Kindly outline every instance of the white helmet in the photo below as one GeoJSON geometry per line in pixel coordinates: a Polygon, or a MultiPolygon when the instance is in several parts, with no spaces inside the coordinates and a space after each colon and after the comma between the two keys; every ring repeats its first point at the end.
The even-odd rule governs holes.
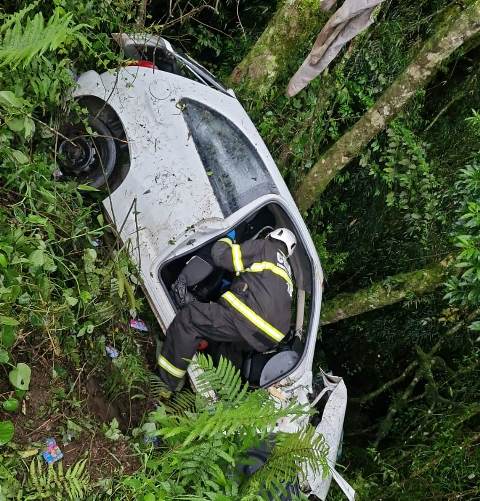
{"type": "Polygon", "coordinates": [[[281,241],[286,245],[287,251],[289,258],[292,254],[297,244],[296,238],[293,232],[286,228],[279,228],[267,234],[267,237],[281,241]]]}

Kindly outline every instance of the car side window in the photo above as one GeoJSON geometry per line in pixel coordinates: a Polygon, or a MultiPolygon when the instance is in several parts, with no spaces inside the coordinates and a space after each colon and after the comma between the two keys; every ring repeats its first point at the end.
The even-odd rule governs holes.
{"type": "Polygon", "coordinates": [[[213,190],[225,217],[226,217],[264,194],[279,193],[265,165],[252,144],[242,132],[229,120],[218,112],[199,102],[189,99],[183,99],[182,104],[183,114],[208,177],[213,190]]]}

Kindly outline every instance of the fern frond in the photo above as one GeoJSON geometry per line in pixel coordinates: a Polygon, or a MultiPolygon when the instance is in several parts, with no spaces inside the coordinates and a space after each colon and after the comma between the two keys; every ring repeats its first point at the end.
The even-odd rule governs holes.
{"type": "Polygon", "coordinates": [[[198,378],[199,384],[199,392],[204,393],[213,390],[222,401],[229,402],[234,405],[239,405],[246,396],[248,389],[248,383],[242,383],[240,372],[227,358],[220,357],[218,366],[215,366],[211,357],[201,354],[197,354],[197,363],[203,372],[198,378]]]}
{"type": "Polygon", "coordinates": [[[275,444],[264,466],[251,477],[246,485],[246,492],[258,492],[258,489],[265,489],[274,500],[277,493],[282,490],[282,486],[296,481],[299,470],[308,465],[315,473],[320,473],[324,476],[328,475],[329,467],[327,461],[328,445],[322,435],[317,435],[314,427],[308,425],[304,430],[294,433],[276,433],[275,438],[275,444]]]}
{"type": "Polygon", "coordinates": [[[57,8],[46,23],[41,11],[30,18],[24,19],[31,8],[31,6],[11,16],[7,17],[0,31],[3,35],[0,46],[0,67],[8,65],[12,68],[22,65],[24,69],[35,57],[39,57],[48,51],[53,51],[72,41],[78,40],[83,44],[88,43],[80,31],[85,25],[73,26],[73,15],[62,13],[57,8]]]}
{"type": "MultiPolygon", "coordinates": [[[[296,403],[281,408],[270,396],[266,390],[247,391],[247,385],[242,383],[239,372],[229,360],[222,359],[216,368],[211,358],[199,354],[197,362],[203,373],[200,377],[200,390],[214,390],[219,398],[214,403],[189,391],[180,392],[169,403],[161,403],[149,416],[148,421],[150,433],[160,438],[161,456],[150,464],[156,471],[156,479],[165,479],[159,484],[170,497],[175,488],[175,499],[203,499],[215,501],[234,499],[250,500],[278,499],[277,492],[284,492],[288,483],[294,484],[304,464],[311,465],[316,472],[318,468],[326,467],[326,447],[322,437],[316,437],[313,427],[294,434],[274,434],[276,441],[272,442],[272,433],[279,419],[286,417],[293,420],[309,411],[296,403]],[[272,443],[271,455],[264,466],[248,480],[245,486],[236,462],[242,464],[250,451],[265,442],[272,443]]],[[[151,391],[159,382],[156,376],[151,378],[151,391]]]]}
{"type": "Polygon", "coordinates": [[[43,499],[56,499],[63,500],[67,499],[73,501],[83,499],[90,489],[90,481],[88,473],[85,469],[86,467],[86,458],[85,458],[70,466],[64,474],[62,462],[44,467],[39,457],[30,462],[29,473],[26,485],[26,500],[43,499]]]}
{"type": "Polygon", "coordinates": [[[13,25],[21,22],[28,12],[34,9],[38,6],[39,1],[37,0],[24,8],[2,19],[4,21],[0,27],[0,34],[6,31],[13,25]]]}
{"type": "Polygon", "coordinates": [[[259,435],[274,427],[278,419],[297,413],[298,409],[293,406],[282,409],[276,407],[274,402],[270,399],[266,391],[248,392],[240,406],[233,406],[221,401],[209,408],[198,414],[183,416],[176,416],[174,421],[167,415],[158,418],[160,426],[158,433],[162,438],[168,441],[172,439],[181,440],[184,446],[198,440],[207,440],[219,434],[228,437],[238,434],[259,435]]]}
{"type": "Polygon", "coordinates": [[[185,416],[193,414],[197,411],[197,406],[198,396],[193,392],[189,390],[185,390],[178,393],[169,401],[164,403],[164,406],[167,413],[185,416]]]}

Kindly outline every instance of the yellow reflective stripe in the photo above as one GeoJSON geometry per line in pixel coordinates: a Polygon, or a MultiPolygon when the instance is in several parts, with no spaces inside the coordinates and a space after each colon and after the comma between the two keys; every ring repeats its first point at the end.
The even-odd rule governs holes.
{"type": "Polygon", "coordinates": [[[178,368],[171,364],[166,358],[161,355],[160,354],[157,361],[159,366],[175,377],[180,378],[181,378],[185,375],[186,371],[178,368]]]}
{"type": "Polygon", "coordinates": [[[244,271],[253,272],[260,272],[268,270],[276,274],[284,279],[289,285],[294,286],[291,279],[287,272],[278,266],[272,263],[268,262],[258,262],[254,263],[248,268],[244,271]]]}
{"type": "Polygon", "coordinates": [[[243,263],[241,250],[240,245],[236,244],[232,244],[232,256],[234,269],[237,273],[241,272],[245,270],[243,263]]]}
{"type": "Polygon", "coordinates": [[[262,332],[277,342],[281,342],[285,336],[284,334],[263,319],[244,303],[235,296],[232,292],[228,291],[221,296],[236,310],[241,314],[262,332]]]}
{"type": "Polygon", "coordinates": [[[223,238],[218,241],[228,244],[231,248],[232,254],[233,268],[236,273],[241,272],[245,270],[243,262],[241,250],[240,245],[232,243],[231,239],[227,238],[223,238]]]}

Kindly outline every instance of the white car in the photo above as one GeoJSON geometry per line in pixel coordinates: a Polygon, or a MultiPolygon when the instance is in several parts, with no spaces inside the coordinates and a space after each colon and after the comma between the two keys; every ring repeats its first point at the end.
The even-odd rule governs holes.
{"type": "MultiPolygon", "coordinates": [[[[333,476],[351,500],[355,494],[334,469],[341,440],[348,391],[341,378],[323,373],[323,388],[314,393],[312,385],[312,367],[320,317],[323,273],[315,248],[306,226],[270,154],[255,127],[233,92],[222,85],[207,70],[187,56],[178,52],[165,39],[155,36],[118,34],[114,37],[133,64],[100,74],[92,70],[80,75],[74,95],[89,111],[89,122],[94,135],[80,134],[76,126],[67,127],[63,134],[77,139],[73,142],[60,138],[58,149],[64,175],[108,190],[108,195],[103,202],[105,211],[140,271],[145,293],[161,328],[165,331],[178,311],[170,288],[190,258],[205,253],[214,242],[234,228],[244,241],[276,227],[287,227],[295,233],[298,243],[295,254],[290,258],[296,286],[295,311],[291,332],[276,350],[261,354],[253,354],[244,361],[242,374],[253,386],[267,388],[275,399],[323,406],[317,432],[323,434],[329,446],[330,473],[325,479],[309,470],[303,480],[305,491],[325,500],[333,476]]],[[[221,275],[214,273],[191,290],[203,300],[214,299],[221,275]]],[[[305,424],[286,419],[278,424],[278,429],[289,432],[305,424]]],[[[192,363],[188,372],[194,387],[198,368],[192,363]]]]}

